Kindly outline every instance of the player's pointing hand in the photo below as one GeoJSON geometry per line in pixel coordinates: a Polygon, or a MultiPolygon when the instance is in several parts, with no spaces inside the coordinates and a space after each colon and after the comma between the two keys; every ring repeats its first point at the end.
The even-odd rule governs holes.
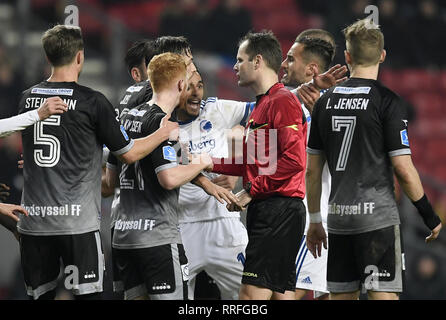
{"type": "Polygon", "coordinates": [[[47,99],[46,99],[44,103],[40,108],[39,106],[38,112],[40,120],[44,120],[52,115],[58,114],[62,114],[68,110],[68,107],[66,103],[59,97],[51,97],[47,99]]]}

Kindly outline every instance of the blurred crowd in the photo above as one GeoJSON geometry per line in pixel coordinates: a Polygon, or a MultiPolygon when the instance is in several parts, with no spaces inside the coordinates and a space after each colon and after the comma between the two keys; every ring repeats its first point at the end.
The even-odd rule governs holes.
{"type": "Polygon", "coordinates": [[[385,36],[385,46],[389,53],[386,66],[393,68],[418,67],[422,68],[445,67],[446,61],[442,56],[442,52],[446,49],[445,34],[441,31],[446,29],[446,2],[437,0],[382,0],[378,1],[358,0],[344,0],[334,1],[314,0],[310,1],[296,0],[302,10],[310,14],[320,16],[324,22],[324,26],[338,38],[338,43],[342,43],[342,34],[338,31],[349,23],[364,16],[364,8],[371,4],[377,6],[379,10],[379,22],[385,36]]]}
{"type": "MultiPolygon", "coordinates": [[[[121,17],[130,29],[137,29],[138,10],[146,4],[157,10],[155,15],[141,18],[141,25],[150,28],[138,32],[149,38],[161,35],[183,35],[189,39],[195,51],[219,56],[230,63],[234,62],[238,41],[245,33],[260,26],[271,29],[275,32],[274,25],[262,24],[267,18],[268,9],[286,13],[293,9],[292,16],[304,18],[296,24],[296,30],[282,31],[284,39],[292,43],[294,37],[305,28],[325,28],[336,36],[338,48],[335,62],[344,63],[342,28],[365,15],[364,8],[371,4],[379,7],[379,19],[385,38],[388,57],[384,66],[389,69],[406,69],[443,70],[446,66],[443,54],[446,50],[444,30],[446,30],[446,1],[435,0],[382,0],[378,1],[356,0],[338,0],[334,1],[318,0],[291,0],[287,1],[257,0],[182,0],[154,1],[132,0],[125,1],[113,0],[83,0],[88,5],[114,13],[113,8],[121,8],[125,5],[130,14],[121,17]],[[272,3],[282,7],[269,8],[272,3]],[[132,4],[136,9],[131,12],[132,4]]],[[[406,266],[409,270],[406,275],[407,290],[401,298],[412,299],[446,299],[446,279],[443,271],[446,264],[444,250],[446,243],[444,235],[439,242],[427,250],[423,243],[427,230],[421,228],[421,221],[408,199],[402,197],[400,201],[404,241],[407,252],[418,252],[406,255],[406,266]]],[[[24,70],[22,63],[17,60],[16,52],[8,46],[4,38],[0,37],[0,119],[15,115],[21,92],[29,86],[42,80],[49,72],[43,58],[29,70],[24,70]]],[[[21,138],[19,133],[0,141],[0,181],[11,187],[10,203],[20,203],[23,176],[17,166],[21,151],[21,138]]],[[[48,25],[63,21],[63,7],[75,1],[32,0],[31,5],[33,14],[48,25]]],[[[91,47],[100,54],[108,55],[111,35],[102,33],[92,25],[92,29],[84,30],[87,51],[91,47]]],[[[3,290],[3,298],[25,298],[18,268],[16,281],[9,291],[3,290]]],[[[446,180],[437,179],[437,184],[442,191],[437,209],[442,210],[441,203],[445,204],[446,180]]],[[[14,6],[18,3],[12,0],[2,0],[14,6]]],[[[284,43],[284,54],[288,48],[284,43]]],[[[0,285],[0,300],[2,297],[2,290],[0,285]]],[[[281,20],[286,23],[287,15],[281,20]]]]}

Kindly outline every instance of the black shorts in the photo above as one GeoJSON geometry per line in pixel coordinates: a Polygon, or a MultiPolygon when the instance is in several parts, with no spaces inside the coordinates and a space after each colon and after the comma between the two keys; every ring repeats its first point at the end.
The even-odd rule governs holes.
{"type": "MultiPolygon", "coordinates": [[[[111,252],[111,259],[113,275],[113,291],[116,292],[121,292],[124,290],[124,286],[121,278],[119,273],[119,269],[117,265],[116,253],[116,249],[112,247],[111,252]]],[[[114,228],[112,228],[111,231],[111,242],[113,242],[114,228]]]]}
{"type": "Polygon", "coordinates": [[[21,260],[25,283],[27,288],[27,294],[35,299],[48,292],[56,289],[59,276],[62,272],[66,275],[64,283],[65,288],[72,291],[74,295],[80,295],[103,292],[103,279],[105,266],[104,259],[99,231],[86,233],[74,235],[36,236],[21,234],[20,244],[21,256],[21,260]],[[63,271],[61,268],[61,262],[64,267],[63,271]]]}
{"type": "Polygon", "coordinates": [[[246,258],[242,280],[242,284],[248,284],[270,289],[276,292],[294,291],[296,279],[295,261],[299,248],[299,244],[304,232],[306,215],[306,209],[301,199],[297,198],[275,196],[264,200],[258,200],[254,201],[249,205],[247,215],[247,228],[249,241],[246,250],[246,258]]]}
{"type": "Polygon", "coordinates": [[[168,244],[149,248],[135,249],[115,249],[115,256],[120,275],[124,285],[124,295],[126,300],[132,300],[137,298],[149,296],[150,300],[186,300],[188,296],[188,289],[187,282],[189,273],[188,268],[188,263],[183,246],[182,244],[168,244]]]}
{"type": "Polygon", "coordinates": [[[333,293],[342,293],[355,292],[361,289],[361,284],[364,290],[383,292],[402,292],[403,288],[404,264],[404,256],[400,234],[400,227],[398,225],[360,234],[348,235],[328,234],[328,241],[327,286],[329,291],[333,293]]]}

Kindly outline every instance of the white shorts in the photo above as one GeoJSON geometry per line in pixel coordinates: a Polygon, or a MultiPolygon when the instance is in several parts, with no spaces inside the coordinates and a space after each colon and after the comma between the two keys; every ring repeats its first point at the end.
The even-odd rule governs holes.
{"type": "Polygon", "coordinates": [[[313,290],[315,298],[319,297],[328,292],[327,287],[327,278],[326,280],[328,250],[322,248],[321,252],[321,256],[316,259],[313,256],[309,251],[306,244],[306,235],[304,235],[298,253],[296,263],[296,289],[313,290]]]}
{"type": "Polygon", "coordinates": [[[193,299],[196,280],[196,276],[203,270],[215,281],[220,291],[222,300],[234,300],[238,299],[243,269],[243,262],[245,253],[245,249],[248,242],[247,230],[238,217],[234,218],[223,218],[207,221],[187,223],[180,224],[181,235],[183,244],[189,264],[189,299],[193,299]]]}

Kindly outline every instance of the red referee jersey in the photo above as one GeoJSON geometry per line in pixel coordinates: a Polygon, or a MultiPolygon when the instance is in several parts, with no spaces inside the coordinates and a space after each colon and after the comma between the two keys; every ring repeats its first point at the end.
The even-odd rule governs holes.
{"type": "Polygon", "coordinates": [[[297,98],[280,83],[276,83],[268,90],[266,94],[259,97],[245,128],[245,137],[243,147],[243,159],[214,159],[214,172],[223,174],[243,177],[243,186],[251,181],[251,196],[256,199],[260,199],[275,195],[304,198],[305,194],[305,182],[307,125],[303,115],[302,107],[297,98]]]}

